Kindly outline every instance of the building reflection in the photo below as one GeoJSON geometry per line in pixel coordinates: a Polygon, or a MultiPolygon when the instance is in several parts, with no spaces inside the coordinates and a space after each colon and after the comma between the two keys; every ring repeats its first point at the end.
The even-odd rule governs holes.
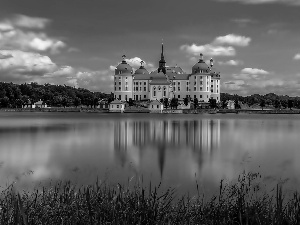
{"type": "Polygon", "coordinates": [[[116,121],[114,125],[114,147],[116,156],[123,167],[131,157],[130,154],[137,154],[141,157],[143,149],[150,147],[156,150],[158,155],[158,165],[162,177],[165,162],[167,149],[171,149],[173,151],[183,151],[190,149],[200,158],[198,163],[201,163],[201,154],[206,153],[212,155],[214,151],[218,150],[220,146],[220,119],[215,119],[211,120],[204,119],[200,120],[192,120],[188,121],[184,120],[162,120],[130,121],[116,121]],[[130,151],[133,149],[138,149],[138,152],[130,151]]]}

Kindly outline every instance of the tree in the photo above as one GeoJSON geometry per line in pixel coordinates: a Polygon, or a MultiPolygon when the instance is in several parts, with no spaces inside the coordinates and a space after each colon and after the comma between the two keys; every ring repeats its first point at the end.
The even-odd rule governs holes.
{"type": "Polygon", "coordinates": [[[169,102],[168,98],[166,98],[162,101],[164,102],[164,107],[167,109],[169,106],[169,102]]]}
{"type": "Polygon", "coordinates": [[[274,104],[273,104],[276,109],[278,109],[280,106],[280,102],[277,98],[274,102],[274,104]]]}
{"type": "Polygon", "coordinates": [[[129,106],[133,106],[133,102],[132,98],[129,98],[129,103],[128,101],[129,105],[129,106]]]}
{"type": "Polygon", "coordinates": [[[263,98],[260,103],[260,107],[262,108],[262,111],[265,106],[265,100],[263,98]]]}
{"type": "Polygon", "coordinates": [[[80,105],[81,105],[81,99],[77,97],[75,97],[73,104],[74,104],[76,108],[80,105]]]}
{"type": "Polygon", "coordinates": [[[240,109],[241,108],[238,100],[236,99],[234,102],[235,109],[240,109]]]}
{"type": "Polygon", "coordinates": [[[184,105],[187,106],[188,106],[189,100],[187,97],[185,98],[184,99],[184,105]]]}
{"type": "Polygon", "coordinates": [[[197,109],[198,107],[198,103],[199,103],[197,98],[194,98],[194,102],[193,100],[194,104],[194,108],[197,109]]]}
{"type": "Polygon", "coordinates": [[[178,105],[178,99],[176,98],[172,98],[171,103],[171,109],[175,109],[173,108],[177,109],[178,105]]]}
{"type": "Polygon", "coordinates": [[[217,106],[216,99],[210,98],[209,101],[210,108],[216,108],[217,106]]]}
{"type": "Polygon", "coordinates": [[[291,111],[292,110],[293,104],[293,100],[289,99],[288,102],[288,107],[291,111]]]}
{"type": "Polygon", "coordinates": [[[227,108],[227,100],[223,100],[222,103],[222,107],[223,109],[227,108]]]}

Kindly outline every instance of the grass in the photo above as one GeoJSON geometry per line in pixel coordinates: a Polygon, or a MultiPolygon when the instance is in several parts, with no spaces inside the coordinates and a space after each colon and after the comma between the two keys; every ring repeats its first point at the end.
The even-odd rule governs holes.
{"type": "Polygon", "coordinates": [[[193,197],[184,196],[175,199],[175,189],[161,190],[160,185],[152,187],[151,182],[147,189],[138,183],[130,187],[130,181],[125,187],[120,184],[112,186],[96,181],[94,185],[82,187],[76,187],[70,182],[61,182],[48,188],[36,189],[32,192],[17,193],[12,185],[0,192],[0,224],[7,224],[121,224],[246,224],[300,224],[300,196],[296,191],[291,198],[286,200],[282,189],[282,185],[278,184],[271,193],[262,190],[262,185],[259,180],[259,174],[243,173],[234,184],[226,183],[223,179],[220,183],[219,192],[207,201],[201,194],[197,184],[198,195],[193,197]]]}

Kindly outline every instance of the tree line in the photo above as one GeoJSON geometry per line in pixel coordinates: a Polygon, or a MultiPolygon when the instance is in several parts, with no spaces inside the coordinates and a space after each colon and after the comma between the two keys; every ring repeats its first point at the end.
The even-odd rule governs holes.
{"type": "Polygon", "coordinates": [[[71,87],[66,85],[59,85],[47,84],[41,85],[35,82],[29,83],[20,84],[8,83],[0,82],[0,108],[20,108],[26,104],[32,104],[40,100],[41,100],[48,105],[54,107],[77,107],[83,105],[90,107],[94,107],[98,105],[100,99],[104,99],[109,102],[113,100],[113,95],[99,92],[92,92],[86,89],[80,88],[71,87]]]}
{"type": "Polygon", "coordinates": [[[296,108],[300,109],[300,97],[292,97],[285,95],[277,95],[273,93],[271,93],[264,95],[254,94],[249,96],[245,96],[233,95],[226,93],[221,93],[220,97],[221,101],[221,105],[224,106],[228,100],[231,100],[235,102],[236,109],[237,108],[241,107],[239,103],[245,104],[249,106],[257,105],[263,108],[267,106],[272,106],[275,108],[296,108]]]}

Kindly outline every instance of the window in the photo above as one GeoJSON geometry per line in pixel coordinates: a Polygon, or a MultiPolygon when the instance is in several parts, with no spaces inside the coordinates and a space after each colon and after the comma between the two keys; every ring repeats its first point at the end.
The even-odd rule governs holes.
{"type": "Polygon", "coordinates": [[[144,87],[144,91],[146,91],[146,87],[144,87]]]}
{"type": "Polygon", "coordinates": [[[142,87],[140,87],[140,91],[142,91],[142,87]]]}
{"type": "Polygon", "coordinates": [[[117,105],[117,108],[119,108],[119,105],[117,105]]]}
{"type": "Polygon", "coordinates": [[[210,86],[213,87],[213,85],[210,86]]]}
{"type": "Polygon", "coordinates": [[[121,85],[121,82],[119,82],[119,85],[121,85]]]}
{"type": "Polygon", "coordinates": [[[124,78],[127,80],[127,77],[124,78]]]}
{"type": "Polygon", "coordinates": [[[190,89],[187,87],[186,90],[187,91],[190,89]]]}
{"type": "Polygon", "coordinates": [[[213,82],[213,80],[210,81],[213,82]]]}
{"type": "Polygon", "coordinates": [[[200,81],[200,85],[204,84],[202,83],[204,82],[200,81]]]}
{"type": "Polygon", "coordinates": [[[178,87],[178,91],[180,91],[180,87],[178,87]]]}
{"type": "Polygon", "coordinates": [[[125,87],[125,90],[128,91],[128,87],[125,87]]]}
{"type": "Polygon", "coordinates": [[[196,85],[196,81],[195,80],[194,85],[196,85]]]}
{"type": "Polygon", "coordinates": [[[202,87],[200,87],[200,91],[202,91],[202,87]]]}
{"type": "Polygon", "coordinates": [[[196,95],[194,95],[194,100],[196,97],[196,95]]]}
{"type": "Polygon", "coordinates": [[[217,99],[218,101],[218,96],[217,99]]]}
{"type": "Polygon", "coordinates": [[[187,80],[186,85],[189,85],[189,82],[187,80]]]}
{"type": "Polygon", "coordinates": [[[166,91],[164,89],[163,95],[166,96],[166,91]]]}
{"type": "Polygon", "coordinates": [[[121,87],[119,87],[119,91],[121,91],[121,87]]]}
{"type": "Polygon", "coordinates": [[[159,109],[159,105],[157,105],[157,109],[159,109]]]}
{"type": "Polygon", "coordinates": [[[113,105],[111,105],[111,108],[113,108],[113,105]]]}
{"type": "Polygon", "coordinates": [[[144,99],[146,99],[146,95],[144,95],[144,99]]]}
{"type": "Polygon", "coordinates": [[[153,109],[153,104],[152,107],[153,109]]]}
{"type": "Polygon", "coordinates": [[[178,95],[178,100],[180,97],[180,95],[178,95]]]}
{"type": "Polygon", "coordinates": [[[115,90],[116,92],[116,88],[115,86],[115,90]]]}
{"type": "Polygon", "coordinates": [[[158,88],[159,92],[161,89],[161,87],[159,85],[158,88]]]}
{"type": "Polygon", "coordinates": [[[202,98],[202,95],[200,95],[200,98],[202,98]]]}
{"type": "Polygon", "coordinates": [[[146,82],[144,82],[144,85],[146,85],[146,82]]]}
{"type": "Polygon", "coordinates": [[[142,85],[142,82],[140,82],[140,85],[142,85]]]}
{"type": "Polygon", "coordinates": [[[203,79],[201,75],[200,77],[201,81],[203,79]]]}
{"type": "Polygon", "coordinates": [[[126,81],[125,85],[128,85],[128,82],[126,81]]]}
{"type": "Polygon", "coordinates": [[[180,82],[178,82],[178,85],[180,85],[180,82]]]}
{"type": "Polygon", "coordinates": [[[213,92],[213,89],[211,89],[211,92],[213,92]]]}
{"type": "Polygon", "coordinates": [[[116,86],[116,81],[115,84],[116,86]]]}
{"type": "Polygon", "coordinates": [[[196,87],[194,87],[194,91],[196,91],[196,87]]]}
{"type": "Polygon", "coordinates": [[[119,100],[121,100],[121,95],[119,95],[119,100]]]}

